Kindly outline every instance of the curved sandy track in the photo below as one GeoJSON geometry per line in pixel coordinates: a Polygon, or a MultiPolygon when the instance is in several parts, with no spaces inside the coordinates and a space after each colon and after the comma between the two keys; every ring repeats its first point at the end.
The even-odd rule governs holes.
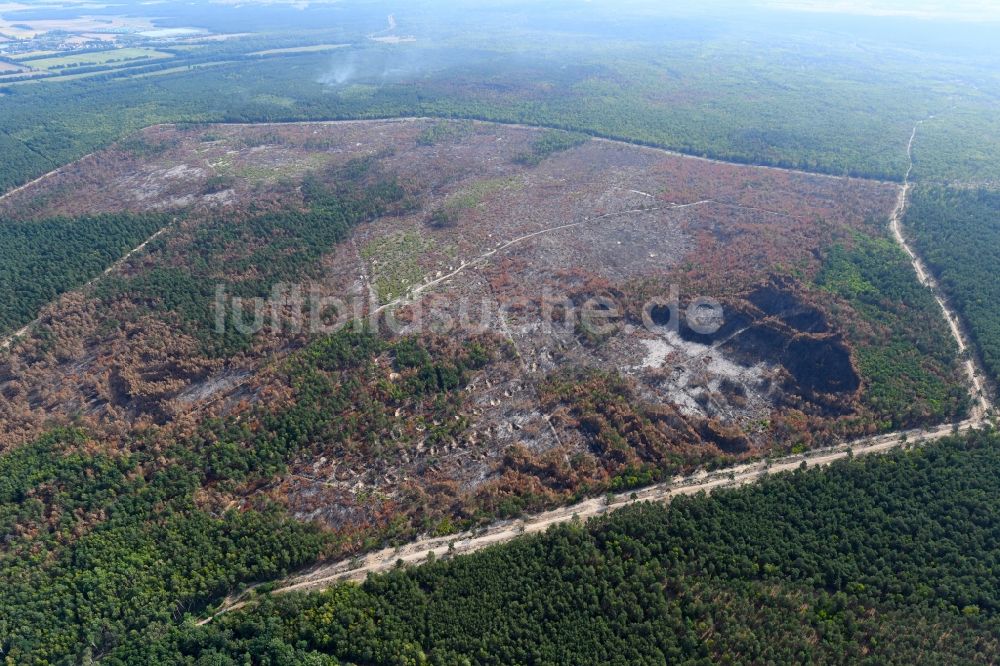
{"type": "Polygon", "coordinates": [[[993,407],[988,388],[985,384],[983,378],[986,374],[979,364],[978,358],[968,342],[958,315],[952,308],[936,279],[904,236],[902,226],[902,220],[905,214],[912,185],[910,179],[913,168],[912,151],[919,127],[935,117],[931,116],[925,120],[918,121],[914,126],[907,147],[909,166],[899,192],[897,203],[891,215],[890,226],[893,237],[909,257],[919,282],[931,290],[947,322],[961,354],[968,357],[963,364],[974,402],[970,417],[974,420],[983,420],[993,407]]]}
{"type": "MultiPolygon", "coordinates": [[[[438,559],[455,555],[472,553],[488,547],[510,541],[522,535],[542,532],[554,525],[599,516],[639,502],[670,502],[674,497],[708,493],[721,488],[733,488],[753,483],[770,474],[793,471],[802,466],[822,467],[853,456],[880,455],[904,446],[932,442],[959,432],[967,432],[985,424],[978,420],[970,420],[961,424],[940,426],[926,431],[917,430],[890,434],[770,461],[750,463],[710,473],[703,472],[689,477],[681,477],[636,491],[589,499],[523,519],[498,523],[484,529],[419,540],[398,548],[387,548],[361,557],[323,565],[286,579],[282,585],[272,590],[273,594],[322,591],[338,583],[348,581],[361,582],[370,574],[386,573],[402,563],[408,565],[420,564],[433,557],[438,559]]],[[[207,624],[218,616],[250,605],[254,601],[246,593],[225,599],[217,612],[199,621],[199,625],[207,624]]]]}

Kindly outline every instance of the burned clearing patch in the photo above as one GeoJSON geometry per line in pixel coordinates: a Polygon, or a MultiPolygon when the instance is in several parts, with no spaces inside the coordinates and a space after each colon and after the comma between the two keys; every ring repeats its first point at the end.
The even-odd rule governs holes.
{"type": "MultiPolygon", "coordinates": [[[[265,493],[297,514],[354,535],[370,528],[445,532],[490,517],[561,502],[580,492],[632,486],[694,468],[883,430],[894,422],[870,353],[889,335],[900,348],[918,349],[916,334],[834,287],[865,267],[864,238],[880,239],[897,192],[893,185],[710,162],[632,146],[483,123],[408,120],[254,126],[159,126],[62,170],[2,201],[0,213],[30,218],[118,211],[175,211],[180,220],[168,233],[97,282],[48,306],[30,332],[0,362],[0,435],[7,446],[24,441],[47,424],[81,422],[113,441],[128,441],[135,429],[153,427],[180,442],[209,423],[237,423],[251,435],[231,443],[213,429],[197,441],[251,458],[271,452],[262,470],[288,469],[269,485],[249,479],[229,499],[251,503],[265,493]],[[711,331],[691,323],[703,296],[721,307],[722,316],[711,331]],[[363,336],[354,325],[335,332],[337,322],[377,314],[363,336]],[[299,440],[274,431],[278,423],[299,440]],[[259,331],[244,328],[259,316],[259,331]]],[[[952,397],[907,416],[915,424],[965,409],[953,360],[946,357],[923,367],[952,397]]],[[[902,312],[926,307],[888,291],[878,296],[902,312]]],[[[915,385],[895,383],[893,398],[919,400],[915,385]]],[[[904,262],[894,276],[913,281],[904,262]]]]}

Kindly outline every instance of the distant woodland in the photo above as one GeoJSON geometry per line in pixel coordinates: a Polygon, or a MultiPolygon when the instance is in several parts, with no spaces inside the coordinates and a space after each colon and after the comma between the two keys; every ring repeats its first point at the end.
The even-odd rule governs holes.
{"type": "MultiPolygon", "coordinates": [[[[166,61],[140,62],[129,68],[93,72],[78,80],[0,86],[3,113],[0,117],[0,150],[6,157],[0,169],[0,192],[153,123],[214,121],[247,122],[422,115],[522,123],[559,128],[729,160],[900,181],[906,168],[905,144],[913,123],[935,108],[937,100],[915,96],[913,89],[894,82],[893,76],[912,76],[895,70],[896,63],[878,63],[893,75],[864,81],[845,81],[833,70],[813,69],[808,57],[801,64],[752,63],[731,44],[723,65],[707,66],[696,52],[671,50],[669,56],[654,50],[620,53],[613,66],[599,55],[579,53],[568,43],[554,41],[555,57],[512,63],[500,53],[460,46],[435,48],[419,47],[409,55],[372,47],[344,50],[334,54],[290,53],[268,59],[255,55],[260,39],[204,46],[166,61]],[[404,72],[407,60],[432,63],[428,77],[383,79],[384,67],[397,67],[404,72]],[[330,78],[339,68],[357,71],[354,78],[340,85],[330,78]],[[538,89],[546,89],[544,105],[537,102],[538,89]],[[663,59],[668,57],[670,76],[663,76],[663,59]],[[45,119],[38,123],[36,110],[45,107],[45,119]],[[752,91],[743,87],[753,78],[752,91]]],[[[922,177],[974,180],[999,164],[952,159],[957,138],[961,145],[993,136],[990,108],[981,100],[971,98],[962,104],[960,122],[943,119],[924,130],[935,148],[920,152],[918,170],[922,177]]],[[[850,64],[868,73],[872,63],[850,64]]]]}

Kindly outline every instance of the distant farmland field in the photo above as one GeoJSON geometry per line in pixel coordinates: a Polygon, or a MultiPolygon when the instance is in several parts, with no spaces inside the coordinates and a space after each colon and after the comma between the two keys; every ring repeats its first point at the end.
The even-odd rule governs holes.
{"type": "Polygon", "coordinates": [[[172,54],[147,48],[122,48],[96,52],[55,57],[32,60],[25,63],[36,69],[57,70],[71,67],[94,66],[143,59],[157,60],[174,57],[172,54]]]}
{"type": "Polygon", "coordinates": [[[294,53],[300,53],[319,52],[349,47],[351,44],[320,44],[316,45],[271,49],[254,52],[249,54],[260,56],[294,53]]]}

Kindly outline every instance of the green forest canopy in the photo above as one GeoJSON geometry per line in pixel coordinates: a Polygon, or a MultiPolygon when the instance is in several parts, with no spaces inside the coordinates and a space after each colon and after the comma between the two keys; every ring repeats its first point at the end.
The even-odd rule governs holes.
{"type": "Polygon", "coordinates": [[[162,215],[106,214],[72,219],[56,218],[39,221],[19,222],[0,218],[0,291],[5,297],[0,303],[0,335],[17,329],[33,319],[41,307],[65,292],[81,285],[102,273],[107,267],[139,245],[169,222],[169,218],[162,215]]]}
{"type": "Polygon", "coordinates": [[[906,228],[912,231],[918,250],[936,276],[969,329],[972,339],[993,382],[1000,380],[1000,283],[997,279],[997,267],[1000,263],[1000,192],[983,189],[963,189],[940,186],[923,186],[915,189],[904,221],[906,228]]]}
{"type": "Polygon", "coordinates": [[[468,664],[570,663],[579,664],[740,663],[989,663],[1000,647],[1000,565],[995,545],[1000,537],[1000,435],[981,433],[886,457],[836,463],[832,468],[778,475],[753,486],[706,496],[676,498],[670,506],[641,505],[581,526],[571,524],[471,555],[369,578],[363,585],[341,584],[322,594],[282,595],[251,609],[223,615],[204,628],[189,624],[146,635],[114,652],[108,663],[141,663],[152,654],[159,663],[243,663],[252,656],[253,663],[468,664]]]}

